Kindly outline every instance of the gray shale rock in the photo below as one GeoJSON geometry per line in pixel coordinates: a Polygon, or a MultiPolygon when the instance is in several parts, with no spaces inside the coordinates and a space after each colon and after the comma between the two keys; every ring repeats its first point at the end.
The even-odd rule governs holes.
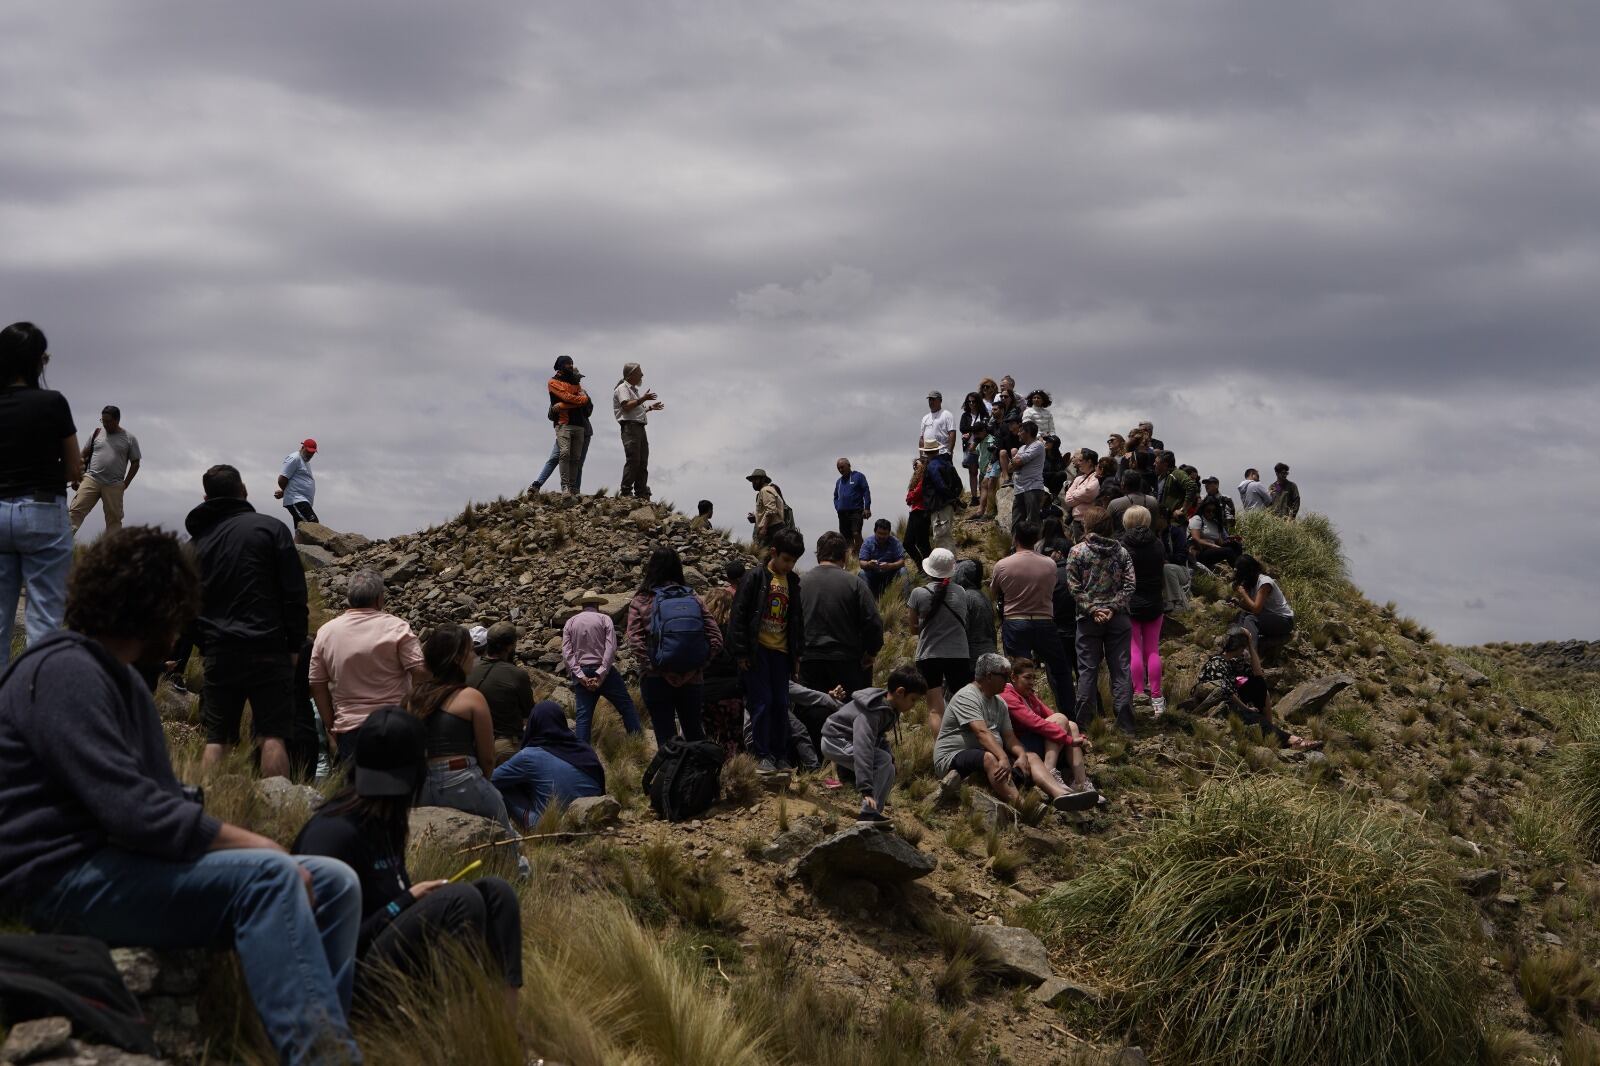
{"type": "Polygon", "coordinates": [[[857,878],[875,882],[907,882],[919,879],[933,872],[937,865],[936,858],[918,850],[910,843],[892,831],[866,826],[853,826],[810,848],[798,862],[798,874],[810,881],[829,879],[857,878]]]}
{"type": "Polygon", "coordinates": [[[11,1028],[3,1045],[0,1049],[0,1060],[18,1064],[36,1062],[64,1050],[71,1038],[72,1028],[68,1018],[56,1016],[21,1022],[11,1028]]]}
{"type": "Polygon", "coordinates": [[[1005,982],[1032,985],[1040,985],[1054,976],[1045,947],[1036,935],[1029,930],[1013,927],[989,925],[975,925],[972,931],[984,953],[984,969],[1005,982]]]}
{"type": "Polygon", "coordinates": [[[622,808],[620,802],[610,795],[602,795],[593,797],[581,797],[572,801],[565,812],[566,823],[569,828],[581,831],[596,831],[615,825],[619,822],[622,808]]]}
{"type": "Polygon", "coordinates": [[[1273,705],[1275,714],[1285,717],[1298,714],[1309,715],[1319,714],[1336,695],[1356,683],[1355,678],[1346,673],[1336,673],[1301,683],[1273,705]]]}

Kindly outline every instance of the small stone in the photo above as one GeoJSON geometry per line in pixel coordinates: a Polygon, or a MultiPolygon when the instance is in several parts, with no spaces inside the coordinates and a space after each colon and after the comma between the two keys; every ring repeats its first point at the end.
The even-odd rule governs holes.
{"type": "Polygon", "coordinates": [[[112,960],[129,992],[136,996],[147,996],[154,992],[161,968],[160,959],[154,950],[146,948],[118,948],[111,951],[112,960]]]}
{"type": "Polygon", "coordinates": [[[7,1062],[21,1064],[52,1056],[64,1048],[72,1036],[71,1022],[65,1017],[54,1016],[33,1020],[20,1022],[11,1029],[0,1052],[0,1058],[7,1062]]]}
{"type": "Polygon", "coordinates": [[[957,770],[951,770],[941,779],[937,803],[942,806],[952,805],[959,800],[962,786],[962,775],[957,770]]]}
{"type": "Polygon", "coordinates": [[[1515,908],[1520,906],[1520,901],[1517,896],[1507,893],[1502,893],[1495,896],[1494,902],[1499,906],[1507,908],[1515,908]]]}
{"type": "Polygon", "coordinates": [[[1499,891],[1502,880],[1500,871],[1492,867],[1465,871],[1458,875],[1457,884],[1470,895],[1481,898],[1495,894],[1499,891]]]}
{"type": "Polygon", "coordinates": [[[1448,658],[1445,663],[1446,667],[1470,688],[1484,687],[1491,683],[1490,678],[1457,658],[1448,658]]]}
{"type": "Polygon", "coordinates": [[[322,794],[310,786],[298,784],[283,777],[271,777],[256,782],[253,788],[258,799],[276,813],[297,812],[308,815],[322,804],[323,798],[322,794]]]}
{"type": "Polygon", "coordinates": [[[1000,828],[1004,829],[1016,826],[1019,820],[1016,809],[1000,800],[985,789],[974,788],[972,792],[972,802],[973,810],[978,812],[986,829],[1000,828]]]}
{"type": "Polygon", "coordinates": [[[1544,930],[1539,933],[1540,940],[1547,944],[1558,947],[1563,946],[1563,941],[1561,937],[1550,931],[1544,930]]]}
{"type": "Polygon", "coordinates": [[[1355,678],[1346,673],[1337,673],[1301,683],[1280,700],[1274,701],[1273,712],[1285,718],[1294,715],[1318,715],[1336,695],[1356,683],[1355,678]]]}
{"type": "Polygon", "coordinates": [[[1149,1066],[1149,1059],[1140,1046],[1129,1046],[1121,1049],[1111,1066],[1149,1066]]]}
{"type": "Polygon", "coordinates": [[[1476,858],[1482,856],[1482,849],[1478,844],[1459,836],[1451,836],[1452,849],[1464,857],[1476,858]]]}
{"type": "Polygon", "coordinates": [[[1070,1002],[1085,1001],[1098,1004],[1101,999],[1101,994],[1098,990],[1072,982],[1060,977],[1051,977],[1036,988],[1031,995],[1033,1001],[1052,1008],[1061,1008],[1070,1002]]]}
{"type": "Polygon", "coordinates": [[[324,548],[315,545],[305,544],[296,544],[296,550],[303,564],[311,570],[320,570],[335,565],[337,561],[335,556],[324,548]]]}
{"type": "Polygon", "coordinates": [[[575,798],[569,805],[565,813],[565,818],[568,825],[576,829],[593,831],[610,827],[618,823],[622,808],[620,802],[610,795],[575,798]]]}
{"type": "Polygon", "coordinates": [[[799,856],[821,841],[824,835],[823,819],[813,816],[807,816],[794,821],[789,830],[779,835],[770,843],[760,850],[759,856],[763,861],[771,863],[784,863],[799,856]]]}

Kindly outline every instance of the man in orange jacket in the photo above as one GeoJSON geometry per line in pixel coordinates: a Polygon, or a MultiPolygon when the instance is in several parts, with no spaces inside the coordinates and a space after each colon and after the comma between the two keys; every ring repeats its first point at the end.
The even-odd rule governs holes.
{"type": "Polygon", "coordinates": [[[559,450],[562,490],[567,495],[579,495],[583,467],[592,434],[590,419],[594,405],[580,383],[584,376],[576,369],[572,357],[564,355],[557,358],[554,365],[555,374],[548,382],[551,420],[556,424],[556,433],[559,450]]]}

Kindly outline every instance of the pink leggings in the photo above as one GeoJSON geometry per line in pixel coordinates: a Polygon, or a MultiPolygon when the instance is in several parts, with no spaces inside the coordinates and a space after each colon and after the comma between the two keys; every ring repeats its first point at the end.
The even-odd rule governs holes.
{"type": "Polygon", "coordinates": [[[1159,697],[1161,693],[1162,662],[1159,651],[1159,640],[1164,616],[1160,615],[1149,621],[1131,620],[1130,671],[1134,692],[1159,697]],[[1148,689],[1145,683],[1148,676],[1148,689]]]}

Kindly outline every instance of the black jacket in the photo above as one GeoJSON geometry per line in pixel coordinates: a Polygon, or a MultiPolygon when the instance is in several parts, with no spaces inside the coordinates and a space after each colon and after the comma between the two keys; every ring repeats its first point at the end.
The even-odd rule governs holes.
{"type": "Polygon", "coordinates": [[[1122,545],[1127,549],[1134,565],[1135,577],[1135,590],[1129,602],[1129,614],[1132,619],[1143,622],[1153,620],[1162,614],[1164,603],[1164,568],[1167,556],[1160,539],[1147,526],[1125,531],[1120,537],[1122,545]]]}
{"type": "MultiPolygon", "coordinates": [[[[758,644],[762,616],[766,608],[766,590],[772,574],[765,562],[758,567],[747,571],[740,582],[731,611],[726,643],[736,659],[751,659],[758,644]]],[[[804,645],[804,624],[799,575],[791,571],[787,576],[789,603],[787,626],[787,642],[792,668],[802,659],[804,645]]]]}
{"type": "Polygon", "coordinates": [[[282,521],[259,514],[243,499],[211,499],[192,510],[185,520],[200,564],[203,586],[201,611],[193,626],[197,645],[207,654],[232,651],[299,651],[308,633],[307,592],[303,568],[288,528],[282,521]]]}

